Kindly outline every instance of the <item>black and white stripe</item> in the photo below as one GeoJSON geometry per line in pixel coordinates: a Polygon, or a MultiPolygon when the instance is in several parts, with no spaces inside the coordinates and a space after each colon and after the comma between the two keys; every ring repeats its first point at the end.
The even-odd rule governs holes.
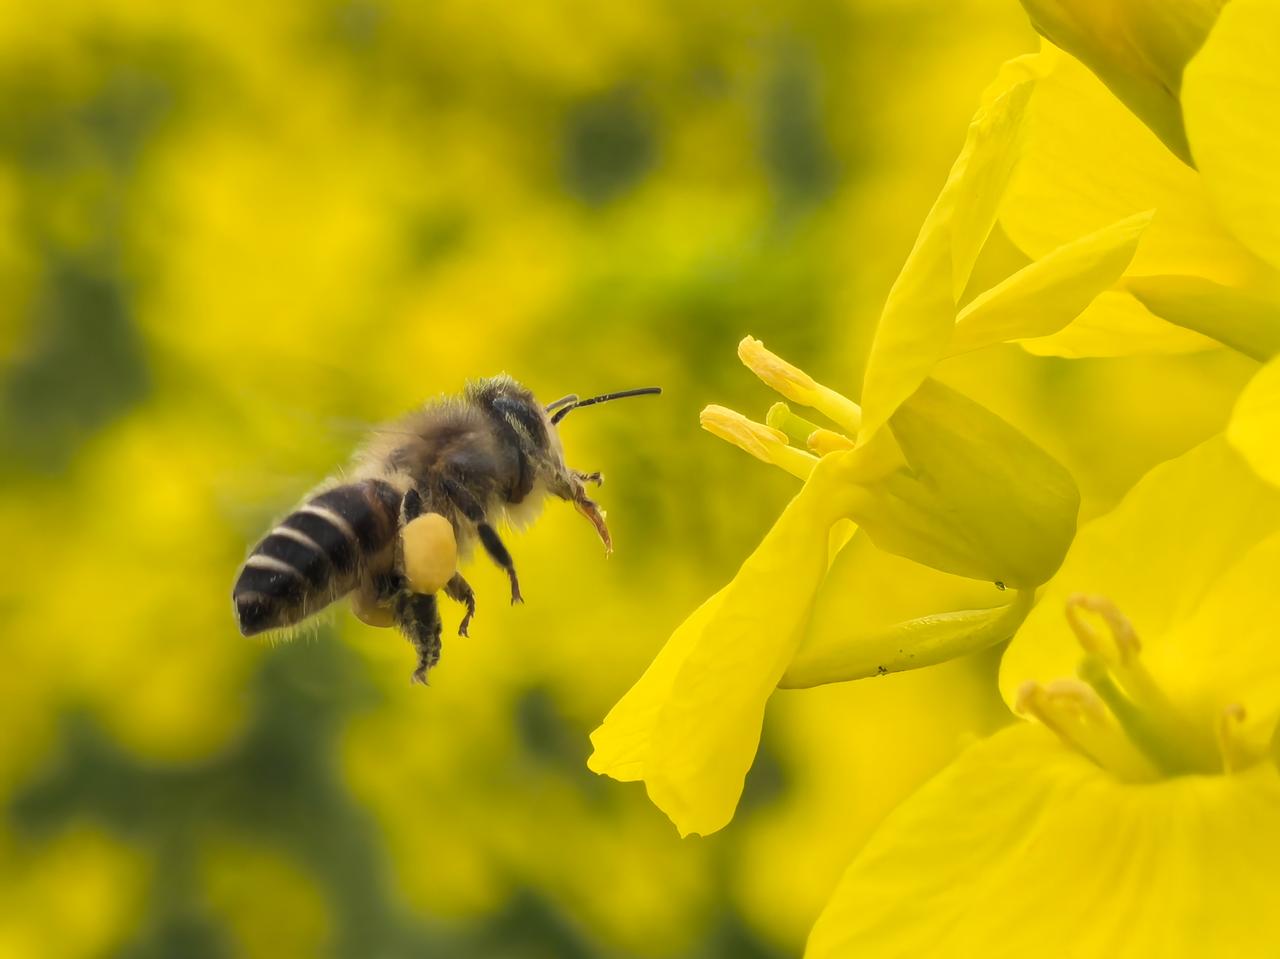
{"type": "Polygon", "coordinates": [[[379,553],[390,543],[396,532],[400,498],[393,486],[379,479],[334,487],[314,497],[288,516],[257,545],[242,568],[232,593],[240,630],[246,636],[295,624],[355,587],[362,560],[379,553]]]}

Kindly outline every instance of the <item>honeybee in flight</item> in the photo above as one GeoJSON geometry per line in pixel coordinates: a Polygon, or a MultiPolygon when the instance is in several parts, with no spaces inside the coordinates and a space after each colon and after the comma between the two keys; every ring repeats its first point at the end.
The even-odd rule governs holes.
{"type": "Polygon", "coordinates": [[[466,608],[458,633],[465,636],[475,609],[474,591],[455,567],[458,554],[466,555],[476,542],[509,576],[512,603],[523,601],[512,557],[495,528],[503,522],[520,528],[533,520],[548,495],[569,501],[592,523],[608,554],[613,548],[603,512],[586,493],[586,484],[603,482],[601,475],[567,467],[557,425],[572,410],[620,398],[660,393],[659,387],[636,389],[582,399],[572,394],[543,407],[528,389],[504,374],[470,383],[461,395],[433,402],[372,435],[345,477],[327,482],[269,532],[247,557],[232,591],[239,631],[246,636],[294,625],[348,594],[355,614],[371,625],[396,625],[408,638],[419,657],[412,680],[423,683],[440,656],[442,625],[436,594],[441,591],[466,608]]]}

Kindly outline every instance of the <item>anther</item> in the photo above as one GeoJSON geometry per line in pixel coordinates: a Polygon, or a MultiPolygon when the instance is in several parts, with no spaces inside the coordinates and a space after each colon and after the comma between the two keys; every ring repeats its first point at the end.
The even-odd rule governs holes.
{"type": "Polygon", "coordinates": [[[806,373],[765,348],[761,341],[749,336],[739,342],[738,354],[741,361],[767,385],[791,401],[816,409],[851,435],[856,435],[861,427],[862,413],[859,405],[841,394],[817,382],[806,373]]]}
{"type": "Polygon", "coordinates": [[[800,479],[807,479],[819,459],[804,451],[790,446],[785,433],[766,425],[755,422],[727,408],[712,405],[705,408],[700,415],[700,422],[704,429],[725,440],[765,462],[775,464],[800,479]]]}
{"type": "Polygon", "coordinates": [[[1031,680],[1023,684],[1018,693],[1015,706],[1017,712],[1034,718],[1057,735],[1064,744],[1127,781],[1148,781],[1157,777],[1157,771],[1133,745],[1114,721],[1103,702],[1091,687],[1076,679],[1057,679],[1044,686],[1031,680]]]}

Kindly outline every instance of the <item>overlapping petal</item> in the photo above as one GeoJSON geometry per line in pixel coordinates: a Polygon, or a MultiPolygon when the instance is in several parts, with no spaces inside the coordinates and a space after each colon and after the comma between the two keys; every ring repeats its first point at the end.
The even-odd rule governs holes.
{"type": "Polygon", "coordinates": [[[1119,287],[1127,285],[1127,280],[1116,288],[1102,293],[1068,326],[1051,335],[1019,341],[1022,348],[1033,355],[1072,358],[1117,357],[1148,354],[1167,355],[1195,353],[1213,348],[1216,344],[1205,336],[1167,321],[1152,311],[1129,291],[1119,287]]]}
{"type": "Polygon", "coordinates": [[[1269,296],[1262,290],[1238,289],[1194,276],[1142,276],[1125,279],[1124,290],[1151,313],[1187,330],[1196,331],[1257,360],[1266,360],[1280,353],[1280,298],[1269,296]]]}
{"type": "MultiPolygon", "coordinates": [[[[1028,151],[1029,117],[1042,78],[1070,58],[1051,51],[1011,61],[987,92],[951,174],[920,231],[917,242],[888,296],[869,354],[864,379],[861,438],[869,439],[944,358],[1009,341],[1029,341],[1028,348],[1037,352],[1126,353],[1146,350],[1151,339],[1159,351],[1202,349],[1212,345],[1207,339],[1157,320],[1133,297],[1113,289],[1136,257],[1144,233],[1157,212],[1153,207],[1127,207],[1129,197],[1111,205],[1117,214],[1110,218],[1072,216],[1066,229],[1057,222],[1030,244],[1019,244],[1033,260],[975,297],[967,288],[995,223],[994,213],[1011,208],[1010,191],[1023,178],[1020,167],[1029,155],[1038,164],[1042,158],[1028,151]],[[1081,321],[1086,340],[1096,330],[1100,346],[1084,345],[1072,321],[1081,321]],[[1141,343],[1126,336],[1136,324],[1149,328],[1141,343]],[[1061,332],[1068,344],[1044,340],[1061,332]]],[[[1056,210],[1015,210],[1016,217],[1054,217],[1056,210]]]]}
{"type": "Polygon", "coordinates": [[[1199,174],[1179,160],[1078,61],[1048,46],[1033,61],[1038,77],[1026,111],[1020,159],[1000,207],[1000,223],[1012,241],[1034,260],[1068,242],[1140,212],[1155,210],[1129,271],[1136,275],[1192,275],[1232,285],[1253,277],[1259,268],[1256,259],[1223,224],[1199,174]]]}
{"type": "Polygon", "coordinates": [[[1178,156],[1189,163],[1191,158],[1178,95],[1185,65],[1201,44],[1226,0],[1021,0],[1038,32],[1085,64],[1178,156]]]}
{"type": "Polygon", "coordinates": [[[1257,473],[1280,487],[1280,361],[1274,360],[1261,369],[1248,384],[1238,400],[1228,428],[1228,440],[1248,461],[1257,473]]]}
{"type": "Polygon", "coordinates": [[[862,397],[864,437],[873,434],[924,379],[950,339],[956,316],[956,302],[965,288],[977,257],[995,222],[996,212],[1018,158],[1023,115],[1034,85],[1034,75],[1027,67],[1029,57],[1006,63],[1003,73],[984,94],[983,103],[970,125],[966,142],[920,231],[914,248],[888,295],[868,360],[862,397]]]}
{"type": "Polygon", "coordinates": [[[891,814],[850,867],[811,934],[805,957],[953,955],[1010,956],[1261,956],[1280,936],[1280,921],[1274,908],[1273,865],[1280,853],[1280,776],[1270,762],[1233,776],[1186,776],[1140,785],[1121,783],[1039,727],[1021,724],[971,747],[951,766],[891,814]]]}
{"type": "Polygon", "coordinates": [[[1280,269],[1280,6],[1270,0],[1234,0],[1225,7],[1203,48],[1187,68],[1183,98],[1192,150],[1216,211],[1241,241],[1274,268],[1280,269]]]}
{"type": "Polygon", "coordinates": [[[1083,312],[1098,295],[1119,280],[1132,260],[1140,237],[1152,218],[1150,211],[1126,218],[1065,245],[1024,267],[996,286],[976,296],[958,315],[947,352],[954,355],[1004,342],[1055,334],[1083,312]]]}

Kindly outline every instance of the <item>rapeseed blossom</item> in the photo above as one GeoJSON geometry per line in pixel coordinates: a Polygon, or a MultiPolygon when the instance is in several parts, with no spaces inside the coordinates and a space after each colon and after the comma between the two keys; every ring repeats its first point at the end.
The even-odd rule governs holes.
{"type": "Polygon", "coordinates": [[[1280,713],[1280,668],[1273,626],[1280,609],[1273,573],[1280,565],[1280,492],[1254,475],[1221,436],[1150,472],[1113,512],[1083,527],[1061,568],[1013,641],[1002,662],[1000,688],[1010,706],[1028,719],[976,745],[890,816],[851,866],[813,932],[806,955],[923,954],[943,949],[954,954],[1015,955],[1052,943],[1061,955],[1254,955],[1268,937],[1273,861],[1280,848],[1280,793],[1275,734],[1280,713]]]}
{"type": "MultiPolygon", "coordinates": [[[[955,953],[1016,956],[1049,944],[1061,955],[1261,955],[1274,939],[1272,862],[1280,851],[1280,668],[1273,630],[1280,604],[1273,584],[1280,557],[1280,468],[1274,442],[1280,423],[1280,364],[1272,359],[1244,390],[1225,434],[1151,471],[1113,512],[1085,526],[1002,659],[1000,687],[1011,709],[1029,719],[977,745],[892,814],[854,862],[813,931],[806,955],[955,953]]],[[[1157,208],[1174,214],[1152,224],[1147,276],[1128,279],[1127,288],[1144,307],[1262,360],[1275,355],[1277,339],[1275,216],[1280,190],[1275,115],[1280,79],[1280,10],[1273,4],[1240,0],[1208,28],[1219,7],[1027,3],[1049,37],[1079,46],[1087,63],[1175,152],[1201,169],[1169,179],[1191,189],[1157,208]],[[1157,43],[1177,34],[1185,41],[1177,55],[1124,57],[1129,40],[1157,43]],[[1177,67],[1162,86],[1174,100],[1149,99],[1151,75],[1171,63],[1177,67]],[[1107,33],[1116,20],[1165,28],[1128,36],[1107,33]],[[1206,18],[1202,31],[1187,42],[1186,24],[1206,18]],[[1177,149],[1184,110],[1187,150],[1177,149]]],[[[1163,178],[1139,184],[1141,168],[1098,163],[1075,175],[1041,180],[1047,196],[1066,183],[1069,203],[1086,195],[1110,213],[1163,178]]],[[[1063,75],[1079,71],[1062,57],[1063,75]]]]}
{"type": "MultiPolygon", "coordinates": [[[[887,651],[854,628],[845,631],[853,639],[796,661],[816,593],[852,531],[842,520],[855,521],[880,548],[950,574],[1032,591],[1057,567],[1053,552],[1070,542],[1077,502],[1071,476],[1006,423],[928,378],[945,357],[1017,340],[1033,351],[1071,355],[1207,348],[1211,337],[1257,358],[1269,355],[1276,334],[1254,332],[1259,316],[1271,316],[1273,271],[1211,210],[1216,179],[1185,166],[1180,114],[1153,108],[1143,115],[1173,148],[1171,154],[1066,55],[1050,49],[1009,62],[985,93],[966,142],[885,305],[869,357],[861,402],[857,404],[774,356],[749,337],[738,349],[742,360],[782,395],[825,416],[837,430],[813,424],[779,404],[762,425],[718,406],[703,411],[703,427],[806,481],[806,487],[735,579],[686,621],[652,667],[595,732],[591,768],[625,779],[644,779],[651,797],[686,832],[718,828],[728,821],[754,750],[765,699],[777,684],[802,686],[868,676],[868,652],[881,654],[870,674],[931,663],[1003,638],[1032,604],[1031,594],[962,611],[943,608],[895,633],[887,651]],[[1065,180],[1066,188],[1040,204],[1023,201],[1059,188],[1054,125],[1083,106],[1125,129],[1160,175],[1126,170],[1105,162],[1065,180]],[[982,291],[969,288],[997,224],[1031,259],[982,291]],[[743,712],[724,708],[726,654],[751,681],[739,683],[743,712]],[[1020,477],[994,497],[993,477],[1020,477]],[[1093,187],[1092,204],[1077,202],[1084,184],[1093,187]],[[953,467],[948,473],[921,458],[933,456],[953,467]],[[1213,255],[1201,262],[1193,255],[1207,244],[1213,255]],[[768,611],[759,609],[763,594],[774,598],[768,611]]],[[[1221,66],[1220,45],[1237,43],[1237,23],[1224,26],[1188,70],[1187,92],[1240,81],[1221,66]]],[[[1174,24],[1168,32],[1182,38],[1166,59],[1179,74],[1205,31],[1174,24]]],[[[1221,123],[1201,138],[1195,109],[1189,118],[1195,144],[1230,140],[1235,128],[1221,123]]],[[[1051,33],[1088,10],[1057,10],[1051,33]]],[[[1248,183],[1266,175],[1252,167],[1241,175],[1248,183]]],[[[1243,238],[1266,230],[1247,220],[1243,238]]]]}

